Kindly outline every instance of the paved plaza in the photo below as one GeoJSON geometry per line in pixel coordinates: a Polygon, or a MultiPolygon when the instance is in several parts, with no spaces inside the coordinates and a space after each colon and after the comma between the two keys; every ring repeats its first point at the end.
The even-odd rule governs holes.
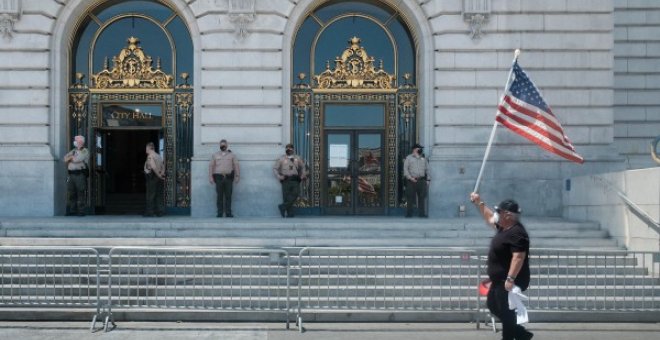
{"type": "MultiPolygon", "coordinates": [[[[488,328],[476,329],[474,324],[460,323],[306,323],[306,332],[300,333],[295,329],[286,330],[282,323],[231,323],[119,322],[117,328],[107,333],[100,332],[90,333],[86,322],[0,322],[0,339],[40,340],[47,339],[75,339],[79,340],[92,339],[138,339],[177,340],[190,339],[259,340],[297,339],[332,340],[351,339],[369,340],[410,339],[421,340],[432,339],[473,340],[500,339],[501,333],[495,334],[488,328]]],[[[621,324],[609,323],[605,324],[591,323],[587,324],[577,323],[529,324],[527,328],[535,333],[535,340],[545,339],[553,340],[628,340],[657,339],[660,334],[660,323],[631,323],[621,324]]]]}

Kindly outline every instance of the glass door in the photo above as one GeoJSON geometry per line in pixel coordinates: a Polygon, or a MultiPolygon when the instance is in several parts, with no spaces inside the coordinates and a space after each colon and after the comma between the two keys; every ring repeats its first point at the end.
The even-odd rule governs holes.
{"type": "Polygon", "coordinates": [[[354,185],[356,189],[357,198],[355,214],[380,214],[384,213],[384,205],[383,177],[383,161],[384,157],[383,140],[383,132],[364,132],[356,131],[356,162],[354,178],[354,185]]]}
{"type": "Polygon", "coordinates": [[[90,156],[90,161],[93,165],[92,167],[93,171],[90,171],[91,181],[91,187],[90,189],[92,205],[91,205],[94,209],[95,214],[100,214],[104,213],[105,203],[105,194],[106,158],[106,151],[105,147],[107,134],[100,128],[94,128],[94,141],[93,148],[94,152],[90,156]]]}
{"type": "Polygon", "coordinates": [[[350,215],[373,214],[383,214],[385,209],[383,191],[383,131],[347,130],[326,131],[325,141],[324,184],[324,205],[326,214],[350,215]]]}

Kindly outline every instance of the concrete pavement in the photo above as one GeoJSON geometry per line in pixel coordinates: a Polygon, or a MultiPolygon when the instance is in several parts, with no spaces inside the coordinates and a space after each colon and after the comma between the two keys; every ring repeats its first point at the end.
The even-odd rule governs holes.
{"type": "MultiPolygon", "coordinates": [[[[501,334],[494,334],[487,326],[477,330],[474,324],[460,323],[306,323],[307,332],[301,333],[294,329],[286,330],[283,323],[223,323],[119,322],[117,328],[107,333],[101,332],[89,333],[89,323],[77,322],[0,322],[0,339],[38,340],[49,339],[74,339],[78,340],[93,339],[111,340],[116,339],[175,340],[193,339],[254,340],[304,339],[325,340],[347,340],[351,339],[370,340],[392,340],[397,339],[420,340],[441,339],[464,340],[500,340],[501,334]]],[[[660,335],[660,322],[658,323],[631,323],[619,324],[575,323],[531,324],[526,327],[535,333],[534,340],[638,340],[657,339],[660,335]]]]}

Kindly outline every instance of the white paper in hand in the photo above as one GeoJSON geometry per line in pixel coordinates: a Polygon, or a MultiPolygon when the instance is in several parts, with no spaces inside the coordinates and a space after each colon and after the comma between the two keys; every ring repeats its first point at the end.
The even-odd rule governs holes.
{"type": "Polygon", "coordinates": [[[522,293],[521,288],[515,285],[508,294],[509,309],[514,310],[515,308],[517,320],[517,324],[524,324],[529,322],[528,313],[526,307],[523,302],[528,300],[528,297],[522,293]]]}

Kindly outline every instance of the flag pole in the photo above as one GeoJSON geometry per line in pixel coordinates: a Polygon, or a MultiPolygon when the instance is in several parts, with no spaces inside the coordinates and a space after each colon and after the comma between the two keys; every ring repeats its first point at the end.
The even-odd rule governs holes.
{"type": "MultiPolygon", "coordinates": [[[[485,166],[487,160],[491,149],[492,143],[494,140],[496,130],[498,122],[495,120],[491,131],[489,139],[479,173],[474,187],[473,192],[478,192],[479,187],[485,166]]],[[[521,52],[520,49],[516,49],[514,53],[514,58],[512,62],[512,67],[511,67],[504,90],[503,97],[510,87],[513,70],[513,65],[517,60],[521,52]]]]}

